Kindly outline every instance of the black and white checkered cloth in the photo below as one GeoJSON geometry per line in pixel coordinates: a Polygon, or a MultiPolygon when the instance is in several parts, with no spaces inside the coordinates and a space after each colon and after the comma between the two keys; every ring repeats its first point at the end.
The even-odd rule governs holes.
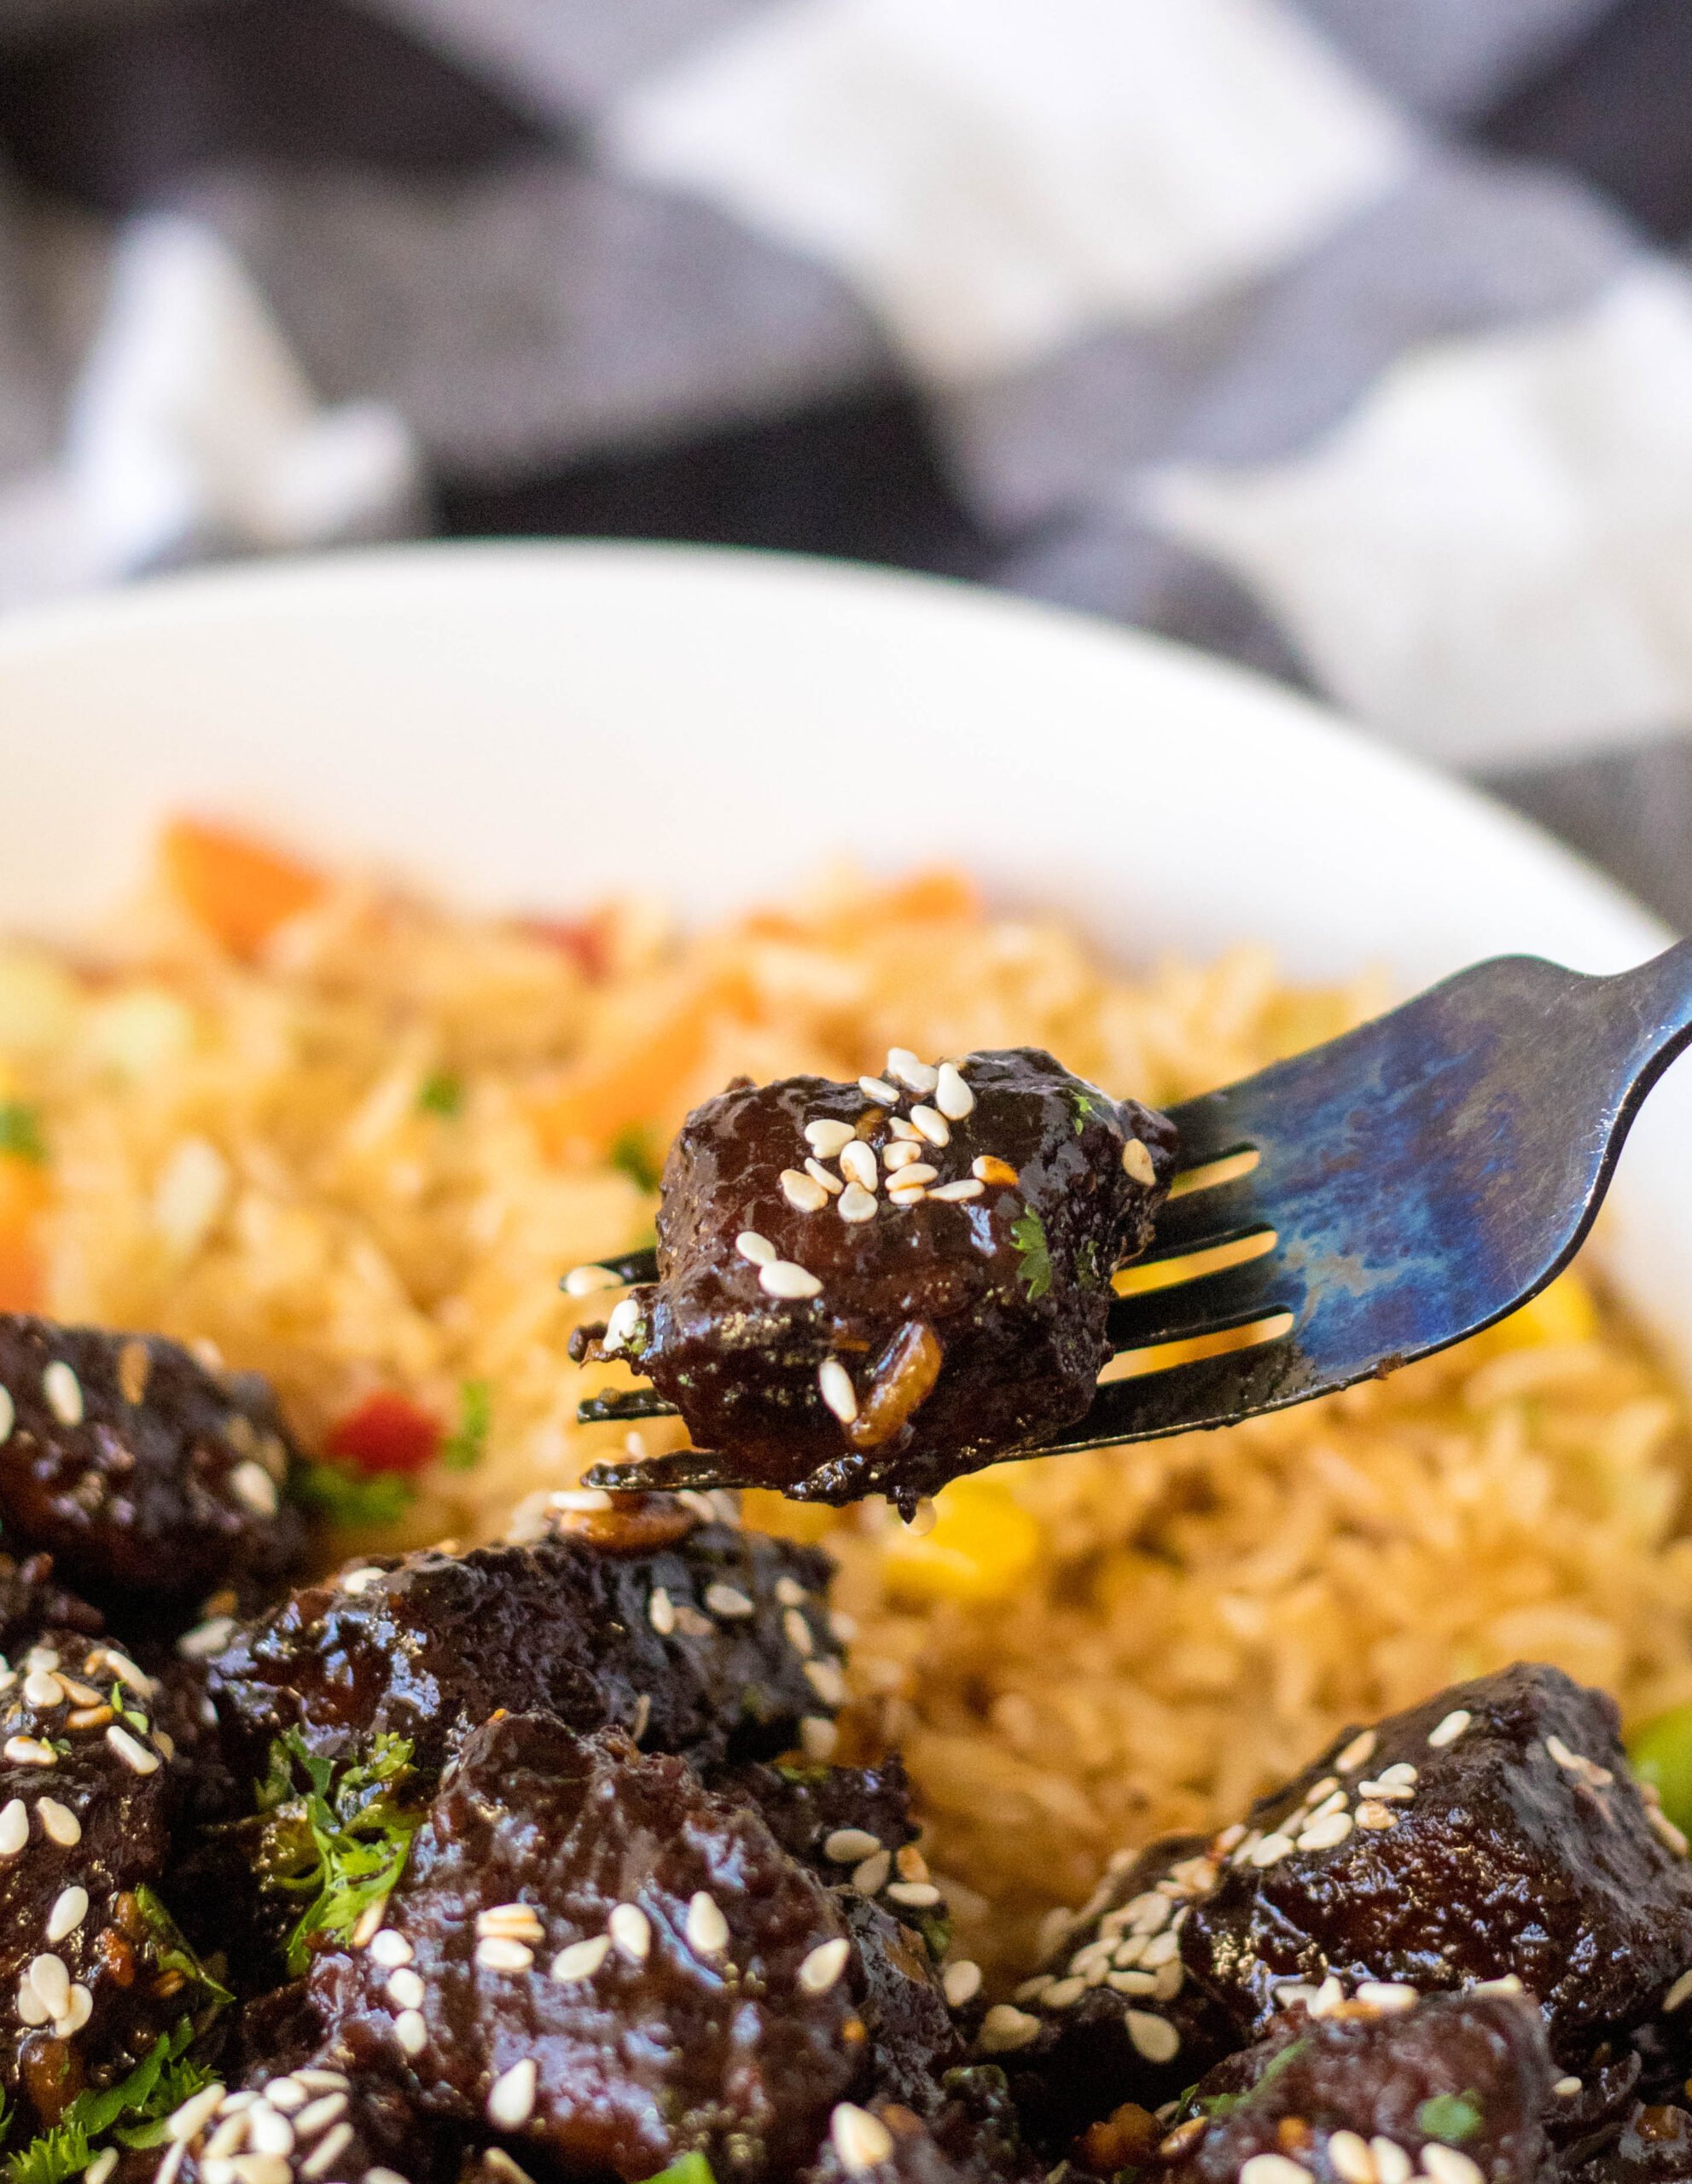
{"type": "Polygon", "coordinates": [[[1692,917],[1692,0],[0,0],[0,605],[205,556],[423,531],[544,531],[730,539],[842,553],[969,574],[1152,626],[1310,682],[1383,735],[1500,781],[1689,925],[1692,917]]]}

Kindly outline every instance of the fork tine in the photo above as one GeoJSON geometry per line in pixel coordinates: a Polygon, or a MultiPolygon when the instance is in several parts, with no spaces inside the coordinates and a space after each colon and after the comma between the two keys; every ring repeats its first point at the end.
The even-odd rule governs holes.
{"type": "Polygon", "coordinates": [[[1196,1279],[1189,1283],[1114,1299],[1109,1310],[1108,1333],[1112,1350],[1117,1353],[1243,1324],[1278,1310],[1292,1309],[1275,1252],[1196,1279]]]}
{"type": "MultiPolygon", "coordinates": [[[[1222,1426],[1246,1415],[1303,1399],[1297,1383],[1296,1346],[1283,1339],[1102,1385],[1083,1420],[1050,1441],[1023,1452],[1030,1456],[1062,1454],[1222,1426]]],[[[1261,1315],[1249,1311],[1231,1324],[1247,1325],[1261,1315]]]]}

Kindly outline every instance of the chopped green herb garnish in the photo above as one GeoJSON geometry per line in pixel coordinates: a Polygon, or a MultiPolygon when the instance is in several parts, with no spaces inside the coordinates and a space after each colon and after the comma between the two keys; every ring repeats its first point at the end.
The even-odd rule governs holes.
{"type": "Polygon", "coordinates": [[[109,2133],[126,2147],[148,2147],[163,2141],[166,2117],[212,2079],[210,2070],[185,2055],[195,2036],[195,2021],[184,2015],[168,2033],[160,2035],[147,2055],[118,2083],[102,2091],[84,2090],[71,2103],[59,2124],[7,2158],[5,2168],[9,2184],[61,2184],[89,2165],[97,2140],[109,2133]]]}
{"type": "Polygon", "coordinates": [[[151,1932],[154,1958],[160,1972],[174,1972],[201,1989],[209,2001],[219,2007],[234,2002],[235,1995],[210,1971],[183,1935],[167,1908],[151,1888],[141,1884],[133,1891],[137,1909],[151,1932]]]}
{"type": "Polygon", "coordinates": [[[11,2184],[61,2184],[86,2168],[92,2155],[84,2128],[67,2121],[34,2140],[7,2159],[6,2172],[11,2184]]]}
{"type": "Polygon", "coordinates": [[[0,1101],[0,1155],[8,1155],[36,1165],[44,1164],[48,1157],[39,1108],[32,1104],[15,1101],[0,1101]]]}
{"type": "Polygon", "coordinates": [[[609,1155],[610,1164],[630,1178],[642,1192],[651,1193],[659,1189],[661,1172],[661,1156],[653,1148],[654,1132],[649,1125],[632,1123],[621,1131],[612,1146],[609,1155]]]}
{"type": "Polygon", "coordinates": [[[1070,1095],[1076,1112],[1073,1129],[1077,1136],[1082,1133],[1089,1118],[1100,1112],[1100,1101],[1089,1093],[1074,1093],[1070,1095]]]}
{"type": "Polygon", "coordinates": [[[1197,2110],[1215,2121],[1249,2105],[1289,2066],[1308,2044],[1308,2038],[1302,2037],[1294,2041],[1271,2058],[1253,2085],[1242,2093],[1201,2097],[1196,2103],[1197,2110]]]}
{"type": "Polygon", "coordinates": [[[456,1429],[442,1443],[439,1460],[445,1469],[456,1472],[473,1470],[485,1456],[491,1421],[491,1391],[487,1380],[468,1380],[461,1384],[459,1421],[456,1429]]]}
{"type": "Polygon", "coordinates": [[[1028,1207],[1011,1227],[1012,1242],[1023,1260],[1017,1276],[1026,1287],[1030,1301],[1038,1301],[1051,1290],[1053,1272],[1044,1223],[1035,1210],[1028,1207]]]}
{"type": "Polygon", "coordinates": [[[286,1945],[287,1969],[297,1977],[307,1968],[312,1937],[348,1940],[365,1911],[389,1894],[401,1874],[422,1815],[400,1801],[412,1773],[410,1741],[386,1733],[374,1738],[367,1757],[348,1764],[311,1753],[298,1729],[290,1729],[270,1746],[269,1773],[256,1789],[259,1809],[270,1815],[259,1860],[260,1883],[266,1890],[311,1896],[286,1945]]]}
{"type": "Polygon", "coordinates": [[[1096,1291],[1103,1287],[1099,1268],[1097,1246],[1095,1239],[1089,1237],[1084,1239],[1077,1254],[1077,1277],[1079,1284],[1084,1290],[1096,1291]]]}
{"type": "Polygon", "coordinates": [[[295,1493],[305,1506],[322,1514],[336,1525],[390,1525],[399,1520],[416,1497],[416,1487],[398,1472],[364,1474],[323,1459],[301,1466],[295,1484],[295,1493]]]}
{"type": "Polygon", "coordinates": [[[692,2151],[680,2156],[663,2170],[647,2181],[645,2184],[715,2184],[712,2170],[706,2157],[701,2152],[692,2151]]]}
{"type": "Polygon", "coordinates": [[[445,1118],[456,1117],[462,1109],[464,1090],[462,1078],[453,1072],[443,1071],[433,1073],[425,1079],[418,1092],[416,1104],[419,1111],[445,1118]]]}
{"type": "Polygon", "coordinates": [[[1482,2115],[1478,2095],[1471,2092],[1462,2094],[1441,2094],[1423,2100],[1416,2110],[1416,2126],[1427,2137],[1454,2146],[1472,2137],[1481,2127],[1482,2115]]]}

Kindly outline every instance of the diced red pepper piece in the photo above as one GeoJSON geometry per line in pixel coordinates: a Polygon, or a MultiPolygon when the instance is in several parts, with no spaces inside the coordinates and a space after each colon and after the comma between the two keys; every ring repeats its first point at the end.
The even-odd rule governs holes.
{"type": "Polygon", "coordinates": [[[436,1458],[444,1435],[439,1420],[396,1391],[376,1391],[334,1425],[327,1439],[327,1454],[367,1473],[412,1474],[427,1467],[436,1458]]]}

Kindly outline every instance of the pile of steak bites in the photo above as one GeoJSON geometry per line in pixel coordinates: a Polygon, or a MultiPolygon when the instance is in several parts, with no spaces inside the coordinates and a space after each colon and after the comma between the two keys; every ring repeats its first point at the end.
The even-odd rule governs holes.
{"type": "Polygon", "coordinates": [[[724,1496],[566,1495],[521,1544],[370,1558],[296,1588],[310,1544],[289,1497],[298,1461],[263,1386],[212,1372],[167,1342],[0,1319],[0,1943],[11,2032],[0,2044],[9,2184],[1034,2184],[1052,2175],[1189,2184],[1502,2184],[1692,2177],[1692,1873],[1683,1839],[1627,1771],[1611,1702],[1548,1668],[1514,1667],[1352,1733],[1235,1827],[1123,1854],[1041,1968],[1006,1999],[950,1954],[944,1901],[921,1856],[902,1769],[829,1763],[845,1678],[822,1554],[741,1530],[724,1496]]]}

